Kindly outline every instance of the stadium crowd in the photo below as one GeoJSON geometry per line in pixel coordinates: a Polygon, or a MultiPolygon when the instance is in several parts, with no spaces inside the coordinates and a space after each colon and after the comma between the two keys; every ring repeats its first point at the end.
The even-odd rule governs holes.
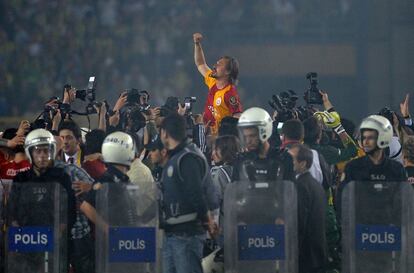
{"type": "MultiPolygon", "coordinates": [[[[215,1],[119,1],[109,0],[104,2],[86,1],[56,2],[36,1],[11,1],[3,3],[0,31],[0,90],[5,91],[0,98],[0,115],[33,115],[33,120],[23,120],[13,128],[0,128],[1,232],[1,272],[46,272],[58,264],[57,272],[159,272],[224,272],[224,267],[230,266],[229,226],[239,224],[229,221],[234,188],[249,196],[255,187],[293,185],[295,196],[276,196],[289,204],[297,217],[294,232],[297,236],[297,272],[341,272],[341,261],[345,256],[343,227],[344,203],[348,205],[347,184],[368,182],[414,184],[414,126],[409,109],[409,94],[404,98],[397,110],[378,105],[378,113],[366,113],[368,117],[354,123],[336,109],[327,92],[317,88],[317,73],[308,73],[310,85],[304,97],[306,106],[297,107],[298,95],[291,90],[276,95],[268,102],[273,110],[270,114],[262,104],[245,110],[242,103],[250,99],[237,92],[239,65],[236,57],[222,56],[213,64],[207,64],[202,46],[203,35],[195,32],[191,41],[183,30],[190,24],[195,29],[222,29],[223,33],[234,34],[249,28],[249,19],[258,18],[276,34],[289,37],[296,35],[303,25],[332,22],[331,17],[340,20],[352,11],[351,0],[326,1],[324,16],[312,22],[303,14],[313,7],[307,1],[291,0],[256,1],[245,9],[240,0],[231,0],[228,7],[219,9],[223,2],[215,1]],[[109,248],[101,239],[111,235],[112,227],[146,226],[155,221],[162,240],[160,264],[145,269],[135,264],[106,265],[99,246],[109,248]],[[8,238],[11,228],[45,226],[56,221],[56,210],[61,213],[57,241],[63,242],[54,258],[12,251],[8,238]],[[191,75],[196,69],[202,77],[207,94],[203,112],[194,113],[195,104],[200,102],[187,91],[195,86],[191,75]],[[120,86],[139,87],[109,93],[104,100],[97,100],[97,85],[116,91],[120,86]],[[82,82],[86,74],[93,74],[86,89],[78,90],[65,82],[82,82]],[[89,128],[81,128],[74,118],[79,115],[88,117],[89,128]],[[194,51],[194,65],[187,63],[189,49],[194,51]],[[63,189],[65,198],[56,198],[56,185],[63,189]],[[85,111],[74,110],[77,103],[86,104],[85,111]],[[56,89],[63,89],[61,98],[54,96],[56,89]],[[89,120],[92,115],[98,116],[96,123],[89,120]]],[[[263,197],[251,213],[246,209],[246,219],[288,224],[287,216],[274,219],[272,205],[263,197]]],[[[264,264],[247,265],[236,272],[248,272],[264,264]]],[[[372,267],[381,272],[383,264],[374,260],[372,267]]]]}

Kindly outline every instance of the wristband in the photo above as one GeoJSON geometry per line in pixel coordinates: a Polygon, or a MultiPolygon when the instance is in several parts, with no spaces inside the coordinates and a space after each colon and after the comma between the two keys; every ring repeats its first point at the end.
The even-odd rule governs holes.
{"type": "Polygon", "coordinates": [[[339,135],[345,132],[345,130],[343,126],[341,125],[343,124],[340,124],[336,127],[332,129],[336,132],[335,133],[339,135]]]}

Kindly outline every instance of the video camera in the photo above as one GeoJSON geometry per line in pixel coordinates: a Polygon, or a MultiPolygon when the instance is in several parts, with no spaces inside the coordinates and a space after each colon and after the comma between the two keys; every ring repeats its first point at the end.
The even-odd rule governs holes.
{"type": "Polygon", "coordinates": [[[318,104],[323,104],[322,96],[319,92],[318,85],[318,74],[314,72],[310,72],[306,74],[306,79],[308,79],[310,83],[310,87],[305,91],[304,95],[304,99],[306,103],[306,106],[301,106],[297,107],[296,105],[298,98],[297,94],[292,90],[282,92],[278,95],[273,95],[271,100],[269,100],[269,104],[272,108],[278,112],[278,121],[283,122],[296,117],[300,119],[300,120],[304,120],[313,114],[316,110],[311,105],[318,104]]]}
{"type": "Polygon", "coordinates": [[[310,87],[305,91],[304,95],[304,99],[307,104],[323,104],[322,96],[319,92],[318,85],[318,74],[315,72],[310,72],[306,74],[306,79],[308,79],[310,83],[310,87]]]}
{"type": "Polygon", "coordinates": [[[269,104],[272,108],[278,112],[278,119],[280,122],[284,122],[295,117],[294,112],[295,114],[296,103],[298,99],[298,97],[296,93],[292,90],[288,90],[286,93],[286,91],[282,92],[278,95],[273,95],[271,100],[269,100],[269,104]]]}

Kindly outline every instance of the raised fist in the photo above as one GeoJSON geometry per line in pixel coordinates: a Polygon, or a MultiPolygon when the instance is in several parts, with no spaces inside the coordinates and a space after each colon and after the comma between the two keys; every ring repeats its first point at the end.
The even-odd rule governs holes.
{"type": "Polygon", "coordinates": [[[194,33],[193,36],[194,43],[200,43],[203,37],[201,33],[194,33]]]}

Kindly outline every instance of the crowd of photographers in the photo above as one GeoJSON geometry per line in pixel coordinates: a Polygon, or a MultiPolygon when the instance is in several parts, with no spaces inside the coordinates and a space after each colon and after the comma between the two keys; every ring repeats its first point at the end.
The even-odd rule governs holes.
{"type": "MultiPolygon", "coordinates": [[[[59,182],[68,194],[68,260],[73,272],[94,272],[94,229],[105,229],[109,219],[102,219],[96,209],[96,196],[105,183],[121,185],[138,185],[143,198],[132,205],[119,189],[107,194],[109,202],[120,200],[110,210],[116,224],[133,224],[135,215],[143,215],[152,202],[159,202],[159,224],[164,233],[162,265],[164,272],[213,272],[223,267],[223,229],[225,189],[229,184],[241,181],[268,181],[289,180],[295,182],[298,198],[299,272],[337,272],[340,268],[340,235],[341,193],[345,185],[351,181],[414,181],[414,126],[409,111],[409,96],[400,104],[400,114],[387,108],[365,118],[358,126],[336,110],[325,92],[318,89],[317,73],[308,73],[309,87],[304,96],[306,106],[296,107],[299,96],[292,89],[273,96],[269,103],[275,112],[270,114],[262,108],[254,107],[243,111],[236,87],[238,64],[236,60],[226,56],[219,59],[211,70],[205,62],[201,47],[202,35],[194,34],[195,62],[209,89],[205,112],[200,115],[192,112],[196,97],[169,97],[162,106],[151,106],[151,93],[144,90],[132,89],[123,91],[112,108],[106,101],[100,102],[95,101],[96,79],[91,76],[87,89],[77,90],[68,85],[63,86],[63,100],[53,97],[44,104],[42,113],[32,122],[24,120],[15,128],[4,128],[0,140],[0,176],[2,184],[2,226],[39,225],[48,218],[43,207],[39,210],[30,206],[27,200],[46,202],[43,197],[53,192],[47,187],[31,192],[35,197],[24,194],[25,183],[59,182]],[[98,122],[83,129],[71,118],[75,115],[89,115],[98,114],[98,122]],[[75,111],[72,106],[76,98],[87,103],[85,110],[75,111]]],[[[14,264],[16,272],[39,267],[43,264],[33,260],[27,264],[14,264]]]]}

